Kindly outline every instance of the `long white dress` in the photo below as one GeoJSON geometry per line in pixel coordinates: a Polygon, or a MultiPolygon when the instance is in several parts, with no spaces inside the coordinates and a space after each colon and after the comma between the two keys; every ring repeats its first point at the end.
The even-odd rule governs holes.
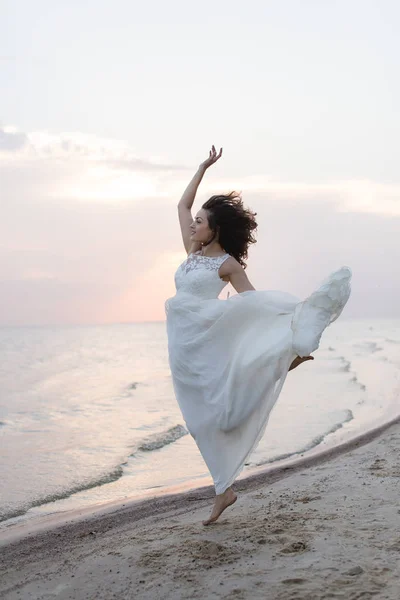
{"type": "Polygon", "coordinates": [[[320,288],[303,301],[287,293],[275,291],[248,291],[223,299],[217,298],[227,284],[219,277],[219,268],[229,256],[207,257],[199,251],[188,256],[175,273],[176,295],[165,302],[167,322],[169,360],[175,394],[188,430],[195,440],[214,481],[216,493],[221,494],[232,484],[241,471],[246,460],[260,440],[265,430],[270,413],[278,398],[292,362],[296,356],[306,356],[317,349],[324,329],[340,315],[350,295],[351,270],[345,266],[329,276],[320,288]]]}

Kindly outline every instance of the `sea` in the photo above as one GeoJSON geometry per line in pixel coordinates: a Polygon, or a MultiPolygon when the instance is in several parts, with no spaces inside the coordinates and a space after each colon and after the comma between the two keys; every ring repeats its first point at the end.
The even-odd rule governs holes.
{"type": "MultiPolygon", "coordinates": [[[[138,498],[145,494],[162,493],[177,485],[188,483],[195,487],[213,483],[195,443],[187,431],[174,395],[168,360],[165,322],[82,326],[0,327],[0,529],[22,521],[115,501],[138,498]]],[[[245,466],[241,478],[258,468],[291,458],[295,460],[317,450],[337,445],[394,418],[400,411],[400,320],[386,319],[353,320],[340,318],[326,330],[314,361],[306,362],[289,374],[280,397],[272,412],[265,435],[245,466]]]]}

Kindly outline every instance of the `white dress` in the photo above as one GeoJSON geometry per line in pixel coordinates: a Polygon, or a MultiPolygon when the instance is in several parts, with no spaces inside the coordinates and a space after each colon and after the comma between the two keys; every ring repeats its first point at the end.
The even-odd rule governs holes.
{"type": "Polygon", "coordinates": [[[219,268],[230,254],[214,257],[203,256],[200,251],[188,256],[175,273],[176,295],[165,302],[167,322],[169,360],[175,394],[188,429],[196,442],[214,481],[216,493],[221,494],[231,485],[241,471],[246,460],[260,440],[265,430],[271,411],[279,396],[291,363],[296,356],[306,356],[318,348],[323,330],[340,315],[350,295],[351,270],[345,266],[335,272],[310,296],[302,302],[291,294],[275,291],[247,291],[223,300],[217,298],[227,284],[219,276],[219,268]]]}

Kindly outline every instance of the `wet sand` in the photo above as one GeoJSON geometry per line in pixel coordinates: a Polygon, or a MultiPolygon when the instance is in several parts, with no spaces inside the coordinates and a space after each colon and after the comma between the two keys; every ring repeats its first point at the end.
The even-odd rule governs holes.
{"type": "Polygon", "coordinates": [[[239,493],[238,501],[213,525],[204,528],[200,522],[208,516],[212,505],[213,490],[210,486],[186,493],[110,507],[105,510],[72,518],[67,522],[49,520],[45,529],[34,531],[28,527],[14,529],[14,534],[0,536],[0,597],[7,599],[142,599],[181,599],[198,598],[315,600],[333,598],[350,600],[374,598],[397,600],[400,596],[400,426],[398,422],[387,428],[380,428],[325,454],[270,473],[260,473],[237,482],[233,488],[239,493]]]}

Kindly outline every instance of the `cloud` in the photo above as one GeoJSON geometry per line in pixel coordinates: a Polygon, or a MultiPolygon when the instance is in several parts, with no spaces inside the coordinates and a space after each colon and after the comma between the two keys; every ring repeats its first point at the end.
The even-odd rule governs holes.
{"type": "Polygon", "coordinates": [[[79,160],[107,165],[111,168],[141,171],[178,171],[187,169],[187,166],[166,162],[161,158],[156,156],[147,158],[135,155],[130,145],[123,141],[103,138],[78,132],[68,132],[55,135],[44,131],[39,131],[26,133],[20,132],[14,127],[0,127],[0,160],[6,158],[1,156],[1,151],[21,151],[13,157],[15,161],[20,160],[22,165],[28,159],[50,159],[79,160]]]}
{"type": "Polygon", "coordinates": [[[63,133],[55,135],[44,132],[19,133],[11,127],[0,129],[0,173],[2,189],[11,196],[23,198],[51,198],[55,200],[108,202],[112,204],[121,200],[131,201],[136,199],[165,196],[169,183],[181,173],[185,171],[187,179],[187,166],[172,163],[156,156],[146,158],[136,156],[130,147],[125,142],[100,138],[79,133],[63,133]]]}
{"type": "MultiPolygon", "coordinates": [[[[7,176],[11,177],[11,185],[24,188],[28,185],[38,185],[42,194],[60,198],[88,200],[113,203],[118,200],[130,200],[148,197],[178,197],[186,186],[190,175],[196,168],[188,165],[174,164],[162,157],[143,157],[135,154],[129,144],[120,140],[107,139],[78,132],[62,133],[56,135],[45,132],[20,133],[13,127],[2,127],[0,131],[0,165],[3,180],[7,185],[7,176]]],[[[271,177],[263,175],[252,175],[224,178],[210,172],[204,180],[201,187],[202,193],[214,194],[216,190],[225,191],[232,189],[242,190],[244,194],[262,193],[267,202],[315,201],[334,204],[339,211],[381,214],[400,216],[400,185],[383,183],[365,179],[334,181],[321,183],[276,181],[271,177]]]]}
{"type": "MultiPolygon", "coordinates": [[[[333,204],[341,211],[378,214],[392,216],[400,216],[400,185],[377,182],[366,179],[336,180],[331,182],[319,183],[295,182],[276,181],[269,177],[253,175],[237,180],[235,189],[243,190],[245,194],[253,193],[258,194],[262,193],[267,201],[292,202],[308,202],[312,200],[316,202],[333,204]]],[[[232,188],[234,181],[231,177],[229,180],[219,180],[220,189],[232,188]]],[[[210,184],[206,184],[203,188],[211,190],[210,184]]]]}
{"type": "MultiPolygon", "coordinates": [[[[173,273],[185,256],[177,217],[176,204],[192,175],[186,168],[156,157],[137,157],[126,143],[77,134],[50,135],[42,132],[21,134],[18,144],[13,136],[19,133],[3,127],[9,150],[0,153],[0,186],[2,190],[2,217],[0,223],[0,324],[86,323],[164,319],[164,300],[174,293],[173,273]]],[[[264,176],[220,178],[217,170],[208,173],[198,192],[194,212],[212,194],[233,189],[242,190],[244,202],[256,211],[259,224],[258,243],[249,251],[248,274],[257,289],[284,289],[301,297],[311,292],[328,273],[345,263],[354,270],[354,288],[347,314],[354,316],[383,315],[392,316],[400,314],[400,284],[396,274],[400,258],[400,218],[397,187],[366,181],[333,182],[328,184],[278,182],[264,176]]]]}
{"type": "Polygon", "coordinates": [[[25,147],[28,143],[28,136],[24,133],[14,131],[11,129],[0,128],[0,151],[10,152],[14,152],[19,150],[25,147]]]}
{"type": "Polygon", "coordinates": [[[156,163],[137,158],[133,159],[129,158],[121,158],[117,160],[107,160],[107,166],[111,168],[117,169],[141,171],[178,171],[186,171],[191,170],[190,167],[181,165],[176,165],[168,163],[164,164],[160,162],[156,163]]]}

